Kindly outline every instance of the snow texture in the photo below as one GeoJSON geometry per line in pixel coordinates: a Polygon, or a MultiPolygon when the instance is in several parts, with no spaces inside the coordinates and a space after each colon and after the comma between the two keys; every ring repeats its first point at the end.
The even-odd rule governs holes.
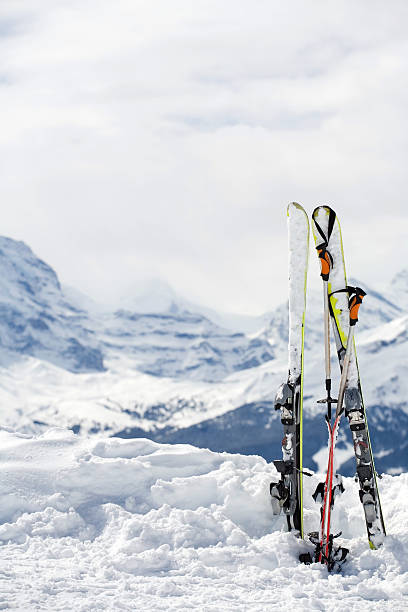
{"type": "MultiPolygon", "coordinates": [[[[380,486],[389,534],[382,549],[373,551],[368,548],[363,517],[356,484],[353,479],[344,479],[346,492],[336,500],[333,525],[344,533],[339,542],[351,549],[342,574],[330,575],[322,565],[303,566],[298,561],[298,554],[309,549],[309,545],[284,530],[285,518],[272,516],[268,490],[270,479],[277,476],[274,467],[258,457],[214,453],[186,445],[160,445],[148,440],[84,439],[60,429],[53,429],[36,438],[4,430],[0,432],[0,543],[0,609],[65,611],[134,610],[272,611],[361,610],[398,612],[408,609],[408,560],[407,510],[408,475],[384,476],[380,486]]],[[[310,496],[320,477],[305,479],[305,531],[317,529],[319,511],[310,496]]]]}

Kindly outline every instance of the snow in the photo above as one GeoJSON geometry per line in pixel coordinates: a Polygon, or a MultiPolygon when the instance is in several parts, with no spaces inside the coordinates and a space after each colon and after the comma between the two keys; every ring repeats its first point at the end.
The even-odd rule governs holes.
{"type": "Polygon", "coordinates": [[[29,356],[7,367],[0,367],[0,401],[2,405],[2,423],[29,433],[42,428],[40,423],[56,424],[69,428],[79,424],[83,432],[98,429],[109,435],[126,427],[141,427],[147,432],[154,427],[185,427],[222,414],[246,402],[256,401],[262,395],[266,397],[272,389],[277,388],[287,370],[287,360],[275,362],[273,369],[267,365],[242,371],[227,377],[216,385],[212,383],[149,376],[135,370],[133,361],[124,356],[116,361],[108,362],[109,367],[105,373],[75,374],[29,356]],[[151,405],[162,405],[163,409],[161,417],[149,418],[147,413],[151,405]]]}
{"type": "MultiPolygon", "coordinates": [[[[0,561],[0,609],[29,610],[77,610],[82,612],[100,610],[244,610],[256,611],[289,609],[295,611],[360,609],[401,611],[408,608],[408,537],[406,533],[408,475],[385,476],[380,482],[384,513],[389,534],[382,549],[375,551],[368,549],[363,516],[354,479],[343,479],[347,491],[336,500],[333,527],[344,530],[341,544],[350,548],[350,555],[341,575],[329,575],[322,565],[305,566],[298,563],[297,556],[309,546],[284,530],[284,517],[273,517],[267,487],[276,470],[259,457],[215,453],[187,445],[161,445],[145,439],[129,440],[80,437],[61,429],[53,429],[34,437],[3,429],[0,433],[0,539],[2,543],[0,561]]],[[[321,474],[305,480],[305,531],[317,529],[319,511],[310,498],[321,474]]]]}
{"type": "MultiPolygon", "coordinates": [[[[345,463],[350,459],[355,457],[354,446],[350,442],[346,441],[344,434],[340,433],[340,438],[343,442],[343,447],[336,446],[335,457],[335,465],[339,470],[339,466],[345,463]]],[[[313,459],[316,463],[319,471],[326,472],[327,468],[328,460],[328,450],[326,447],[322,447],[318,452],[313,455],[313,459]]],[[[381,457],[380,453],[376,453],[376,458],[381,457]]],[[[383,451],[384,455],[388,454],[388,451],[383,451]]]]}

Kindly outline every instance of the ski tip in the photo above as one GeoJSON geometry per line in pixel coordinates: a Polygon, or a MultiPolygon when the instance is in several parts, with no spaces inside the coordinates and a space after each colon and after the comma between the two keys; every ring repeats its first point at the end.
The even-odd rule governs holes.
{"type": "Polygon", "coordinates": [[[332,215],[336,216],[335,212],[332,208],[327,205],[323,205],[315,208],[312,214],[312,218],[315,219],[320,213],[324,213],[327,215],[333,214],[332,215]]]}
{"type": "Polygon", "coordinates": [[[288,204],[287,209],[287,215],[289,218],[291,210],[296,209],[303,212],[306,217],[307,217],[307,214],[303,206],[296,202],[292,202],[288,204]]]}

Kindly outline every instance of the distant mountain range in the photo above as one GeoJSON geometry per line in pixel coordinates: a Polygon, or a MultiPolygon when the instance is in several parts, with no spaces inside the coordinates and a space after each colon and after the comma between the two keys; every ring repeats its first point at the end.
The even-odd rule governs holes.
{"type": "Polygon", "coordinates": [[[35,256],[29,247],[24,244],[5,237],[0,237],[0,345],[2,358],[12,360],[18,355],[30,355],[75,372],[94,371],[103,371],[103,357],[93,336],[93,332],[88,328],[85,315],[65,298],[56,274],[52,268],[35,256]]]}
{"type": "MultiPolygon", "coordinates": [[[[72,289],[62,288],[54,271],[35,256],[26,244],[0,237],[0,410],[2,424],[24,431],[40,431],[53,426],[63,426],[83,435],[104,432],[106,436],[147,437],[161,442],[188,443],[221,451],[261,454],[269,460],[280,457],[281,424],[273,405],[276,388],[286,378],[288,321],[286,304],[260,317],[241,317],[213,311],[178,297],[170,287],[157,281],[126,299],[115,312],[106,311],[72,289]]],[[[408,471],[408,352],[408,270],[402,270],[384,294],[366,287],[368,295],[362,308],[357,334],[358,355],[370,429],[378,471],[408,471]]],[[[315,402],[323,394],[324,384],[321,295],[309,292],[306,326],[304,430],[304,464],[314,469],[323,467],[327,435],[321,406],[315,402]]],[[[347,425],[343,423],[339,439],[339,456],[342,472],[350,476],[354,471],[353,451],[347,425]]]]}

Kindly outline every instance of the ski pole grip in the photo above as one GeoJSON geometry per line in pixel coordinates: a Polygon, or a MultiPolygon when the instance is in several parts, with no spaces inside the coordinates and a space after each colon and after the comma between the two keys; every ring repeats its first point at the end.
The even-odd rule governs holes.
{"type": "Polygon", "coordinates": [[[364,297],[367,293],[365,291],[358,287],[355,288],[355,293],[350,299],[349,309],[350,313],[350,326],[354,326],[358,321],[358,313],[364,297]]]}
{"type": "Polygon", "coordinates": [[[322,244],[316,247],[320,263],[321,269],[321,276],[324,281],[328,281],[332,264],[332,259],[330,254],[327,250],[325,245],[322,244]]]}

